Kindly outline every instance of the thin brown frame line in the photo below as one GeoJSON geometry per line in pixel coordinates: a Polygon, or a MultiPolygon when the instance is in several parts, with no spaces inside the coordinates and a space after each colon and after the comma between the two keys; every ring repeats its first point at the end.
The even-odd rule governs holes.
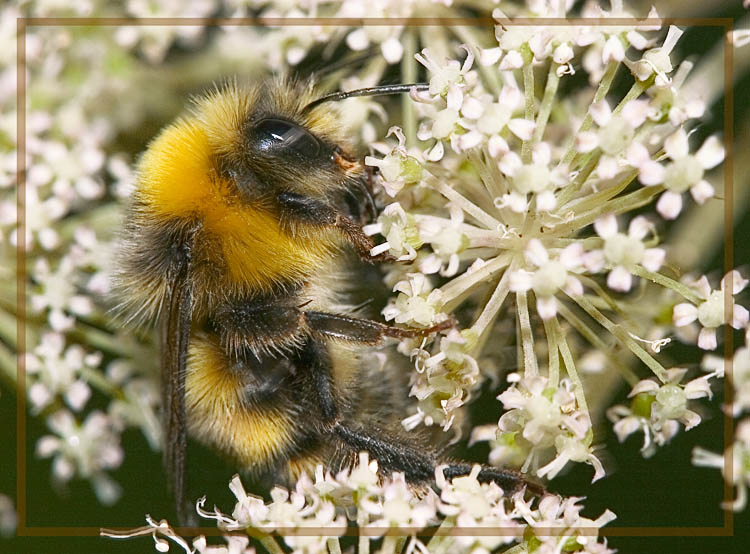
{"type": "Polygon", "coordinates": [[[17,292],[16,299],[17,321],[17,371],[16,428],[17,432],[16,443],[16,496],[17,530],[26,529],[26,469],[26,363],[25,359],[26,347],[26,284],[27,280],[26,269],[26,180],[27,174],[26,159],[26,24],[22,18],[17,18],[17,25],[17,188],[16,208],[17,212],[16,277],[17,292]]]}
{"type": "MultiPolygon", "coordinates": [[[[17,535],[22,536],[99,536],[99,527],[27,527],[26,522],[26,426],[25,365],[26,339],[25,330],[26,308],[25,194],[26,188],[26,56],[25,47],[26,29],[30,26],[111,26],[115,25],[162,26],[219,25],[297,26],[329,24],[342,25],[350,22],[356,26],[379,25],[406,25],[410,26],[500,24],[497,20],[490,18],[140,18],[51,18],[19,17],[17,21],[17,92],[18,120],[17,180],[18,236],[24,238],[17,243],[18,360],[17,375],[17,500],[18,516],[17,535]]],[[[674,18],[652,19],[624,18],[597,19],[577,18],[520,18],[503,20],[502,24],[524,26],[563,26],[584,25],[595,26],[648,24],[663,26],[671,24],[723,28],[725,33],[724,48],[725,88],[724,127],[725,143],[734,137],[733,102],[733,54],[730,33],[735,22],[728,18],[674,18]]],[[[733,536],[733,512],[729,509],[725,514],[723,527],[615,527],[597,528],[598,536],[682,536],[684,532],[696,536],[733,536]]],[[[726,151],[724,180],[725,198],[724,226],[725,254],[725,265],[733,260],[733,232],[732,228],[733,176],[726,168],[733,169],[733,145],[729,144],[726,151]]],[[[725,448],[724,461],[729,479],[724,482],[724,502],[731,502],[734,491],[732,484],[733,466],[725,448]]],[[[725,415],[724,440],[731,447],[733,436],[733,420],[725,415]]],[[[213,536],[225,534],[215,527],[199,528],[175,528],[184,531],[198,531],[202,534],[213,536]]],[[[728,354],[727,342],[731,341],[731,333],[726,333],[729,337],[725,344],[725,361],[731,374],[731,358],[728,354]]],[[[466,532],[475,533],[479,530],[468,528],[466,532]]],[[[730,380],[725,379],[725,393],[730,380]]],[[[457,531],[465,528],[453,527],[457,531]]]]}
{"type": "MultiPolygon", "coordinates": [[[[734,46],[730,29],[725,29],[723,45],[724,51],[724,134],[725,162],[723,167],[724,175],[724,272],[724,276],[733,269],[734,263],[734,110],[734,46]]],[[[726,324],[724,328],[724,403],[732,408],[728,411],[721,411],[724,419],[723,434],[724,450],[723,455],[724,459],[723,476],[724,502],[730,507],[724,511],[724,524],[733,534],[734,524],[734,514],[731,508],[734,489],[734,465],[733,461],[734,421],[731,415],[734,411],[733,362],[733,347],[734,339],[732,326],[726,324]]],[[[724,301],[724,314],[732,313],[734,300],[730,286],[725,288],[724,301]]]]}
{"type": "MultiPolygon", "coordinates": [[[[170,527],[181,536],[254,536],[253,532],[269,535],[290,536],[339,536],[352,537],[365,536],[378,537],[386,535],[397,536],[514,536],[520,531],[518,527],[487,526],[483,527],[466,527],[458,526],[445,529],[441,529],[437,526],[423,528],[415,527],[371,527],[354,529],[349,527],[341,533],[334,533],[331,527],[321,527],[287,527],[249,528],[249,532],[237,531],[224,531],[216,527],[170,527]]],[[[713,537],[733,536],[732,532],[724,527],[701,526],[697,527],[682,526],[674,527],[581,527],[574,526],[565,528],[555,527],[533,527],[534,534],[539,537],[559,536],[564,533],[576,532],[581,536],[621,537],[625,536],[654,537],[690,536],[713,537]]],[[[64,527],[31,527],[25,536],[69,536],[84,537],[88,536],[107,537],[101,533],[105,528],[93,527],[64,527]]],[[[112,527],[105,530],[114,532],[127,533],[144,527],[112,527]]],[[[116,539],[121,537],[108,537],[116,539]]],[[[153,529],[158,532],[158,528],[153,529]]]]}
{"type": "Polygon", "coordinates": [[[496,19],[492,17],[424,17],[378,18],[295,17],[291,18],[258,16],[260,17],[184,17],[151,17],[139,18],[117,17],[36,17],[18,18],[26,20],[28,26],[225,26],[411,26],[436,26],[455,25],[462,26],[479,25],[486,26],[503,25],[526,26],[571,26],[575,25],[597,27],[632,25],[637,26],[662,26],[673,25],[730,27],[734,24],[732,18],[679,18],[675,17],[653,18],[510,18],[496,19]]]}

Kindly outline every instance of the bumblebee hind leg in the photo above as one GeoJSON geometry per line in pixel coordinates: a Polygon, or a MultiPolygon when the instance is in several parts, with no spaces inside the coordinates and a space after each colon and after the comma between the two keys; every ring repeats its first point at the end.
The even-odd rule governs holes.
{"type": "MultiPolygon", "coordinates": [[[[472,464],[439,460],[427,445],[408,444],[388,437],[389,433],[378,431],[381,435],[370,430],[348,426],[343,423],[337,423],[333,429],[333,434],[355,452],[366,451],[378,462],[380,473],[384,476],[389,476],[394,472],[402,472],[408,484],[422,486],[434,484],[436,467],[444,464],[443,473],[447,480],[470,474],[473,468],[472,464]]],[[[525,487],[536,496],[544,493],[544,488],[540,485],[528,481],[519,473],[509,470],[483,466],[476,477],[478,481],[484,483],[494,482],[509,495],[525,487]]]]}

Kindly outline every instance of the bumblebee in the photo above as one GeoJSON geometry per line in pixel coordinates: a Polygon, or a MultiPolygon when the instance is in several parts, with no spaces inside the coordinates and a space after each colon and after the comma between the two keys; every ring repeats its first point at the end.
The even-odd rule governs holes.
{"type": "MultiPolygon", "coordinates": [[[[442,460],[437,447],[402,430],[398,422],[404,415],[396,400],[401,394],[384,373],[363,364],[360,353],[386,339],[423,336],[444,330],[445,324],[425,329],[404,329],[356,316],[341,300],[347,251],[369,263],[387,260],[388,255],[370,256],[373,244],[361,226],[374,207],[367,173],[328,103],[351,96],[408,92],[407,84],[319,96],[311,83],[279,79],[248,86],[230,83],[198,99],[190,112],[163,130],[151,143],[138,164],[136,188],[127,211],[118,286],[125,294],[124,305],[136,317],[160,323],[165,462],[180,521],[185,522],[188,509],[185,468],[187,434],[229,456],[244,471],[255,475],[272,473],[290,480],[320,464],[333,471],[352,466],[361,451],[368,451],[384,476],[399,470],[414,487],[430,486],[437,464],[446,463],[446,478],[470,473],[471,464],[442,460]]],[[[485,467],[478,477],[512,491],[525,484],[518,473],[485,467]]]]}

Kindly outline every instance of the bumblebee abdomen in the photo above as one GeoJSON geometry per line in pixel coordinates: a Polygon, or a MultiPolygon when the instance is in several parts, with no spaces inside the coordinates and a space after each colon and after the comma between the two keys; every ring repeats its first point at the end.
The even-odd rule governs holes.
{"type": "Polygon", "coordinates": [[[187,368],[185,398],[189,431],[200,441],[216,448],[239,462],[244,469],[253,472],[265,471],[273,467],[296,442],[294,412],[286,409],[282,402],[268,402],[256,405],[247,402],[246,393],[247,388],[246,375],[232,369],[231,365],[215,340],[210,337],[194,337],[191,343],[187,368]]]}

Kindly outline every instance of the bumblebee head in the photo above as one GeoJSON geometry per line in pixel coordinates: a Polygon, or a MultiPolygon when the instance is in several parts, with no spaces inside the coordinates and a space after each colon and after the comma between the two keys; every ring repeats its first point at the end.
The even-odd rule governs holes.
{"type": "Polygon", "coordinates": [[[388,94],[407,91],[412,85],[389,86],[320,96],[311,82],[278,79],[248,86],[230,82],[197,99],[190,114],[165,129],[151,144],[139,163],[139,196],[153,213],[177,218],[223,219],[219,206],[261,205],[286,192],[304,195],[339,205],[345,204],[345,196],[363,191],[364,164],[351,153],[353,147],[334,110],[328,107],[329,102],[353,96],[388,94]]]}
{"type": "Polygon", "coordinates": [[[196,102],[195,115],[206,133],[210,147],[215,156],[218,171],[232,180],[244,196],[251,199],[287,192],[301,193],[310,196],[325,197],[352,186],[354,180],[361,179],[364,167],[349,154],[351,146],[333,111],[321,105],[309,107],[316,97],[312,84],[279,79],[247,88],[232,83],[205,96],[196,102]]]}

